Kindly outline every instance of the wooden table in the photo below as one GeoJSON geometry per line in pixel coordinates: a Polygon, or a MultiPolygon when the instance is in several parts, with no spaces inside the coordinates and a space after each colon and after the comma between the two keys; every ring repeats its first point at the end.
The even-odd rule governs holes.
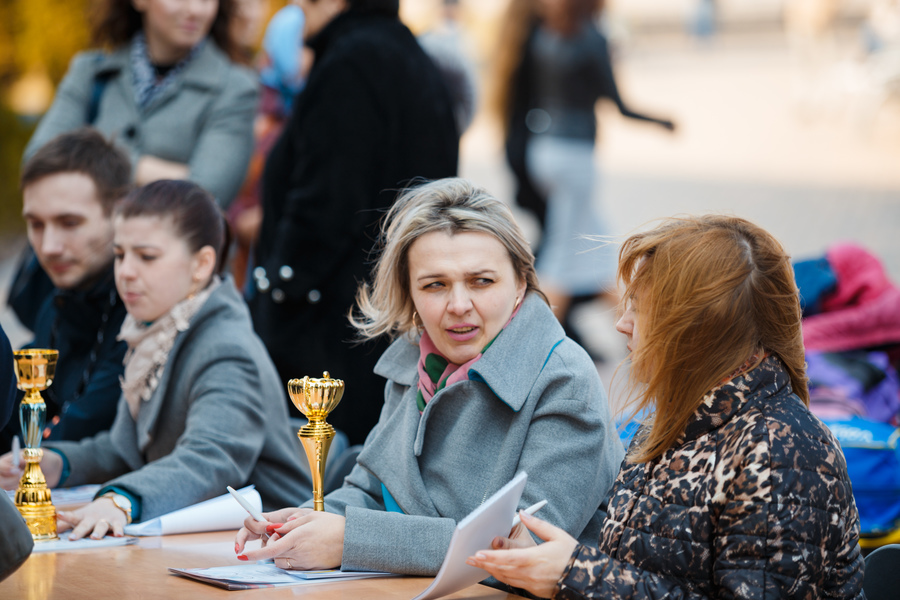
{"type": "MultiPolygon", "coordinates": [[[[150,599],[215,598],[267,600],[271,598],[300,598],[330,600],[411,600],[430,584],[431,578],[411,577],[359,580],[288,587],[238,591],[230,591],[170,574],[167,567],[201,568],[239,564],[234,554],[234,532],[215,532],[211,533],[141,538],[138,544],[67,552],[33,554],[14,574],[0,583],[0,600],[51,600],[150,599]]],[[[475,585],[447,597],[453,599],[509,600],[520,597],[481,585],[475,585]]]]}

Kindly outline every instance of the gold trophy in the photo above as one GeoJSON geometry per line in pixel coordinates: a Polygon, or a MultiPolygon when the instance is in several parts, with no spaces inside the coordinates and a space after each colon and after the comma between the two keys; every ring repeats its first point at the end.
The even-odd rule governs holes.
{"type": "Polygon", "coordinates": [[[56,512],[51,500],[51,493],[40,467],[43,451],[40,447],[46,414],[46,405],[39,392],[52,385],[59,351],[44,349],[14,351],[15,370],[19,389],[26,392],[20,404],[19,415],[25,446],[24,452],[26,461],[26,466],[16,491],[15,504],[25,519],[34,539],[40,541],[57,539],[56,512]]]}
{"type": "Polygon", "coordinates": [[[293,379],[288,382],[288,391],[293,404],[308,418],[308,423],[299,429],[298,436],[309,461],[313,483],[314,511],[324,511],[324,496],[323,489],[325,466],[330,446],[335,435],[335,429],[324,420],[338,404],[343,396],[344,384],[342,380],[332,379],[326,370],[322,379],[315,379],[307,376],[301,379],[293,379]]]}

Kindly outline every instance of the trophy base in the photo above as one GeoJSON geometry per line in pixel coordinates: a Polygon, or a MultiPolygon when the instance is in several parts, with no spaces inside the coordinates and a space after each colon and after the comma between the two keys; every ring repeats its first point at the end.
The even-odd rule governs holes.
{"type": "Polygon", "coordinates": [[[34,540],[37,541],[48,541],[58,539],[55,507],[51,504],[38,504],[27,503],[18,505],[17,508],[24,518],[34,540]]]}

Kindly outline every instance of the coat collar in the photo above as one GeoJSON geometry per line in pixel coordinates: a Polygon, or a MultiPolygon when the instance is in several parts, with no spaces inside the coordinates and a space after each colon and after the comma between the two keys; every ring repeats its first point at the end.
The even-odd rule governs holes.
{"type": "MultiPolygon", "coordinates": [[[[514,411],[521,409],[554,348],[565,338],[565,333],[544,301],[536,294],[528,293],[517,315],[495,340],[489,349],[469,372],[469,378],[486,384],[496,396],[514,411]],[[528,352],[522,352],[523,339],[533,350],[528,352]]],[[[375,366],[375,373],[401,385],[414,386],[417,381],[418,346],[405,339],[394,341],[375,366]]]]}
{"type": "Polygon", "coordinates": [[[778,356],[770,355],[757,368],[732,379],[707,393],[704,397],[684,432],[675,443],[676,447],[700,437],[726,424],[736,415],[743,411],[757,399],[761,397],[767,398],[784,391],[789,394],[792,392],[790,378],[778,356]]]}
{"type": "MultiPolygon", "coordinates": [[[[208,38],[201,49],[185,68],[178,79],[180,83],[173,87],[184,85],[207,89],[219,87],[222,82],[222,71],[228,67],[229,60],[212,39],[208,38]]],[[[100,58],[95,72],[97,76],[110,76],[122,71],[127,71],[130,67],[130,54],[131,42],[107,54],[102,54],[100,58]]],[[[163,97],[169,95],[163,93],[163,97]]],[[[154,101],[153,106],[158,102],[154,101]]]]}

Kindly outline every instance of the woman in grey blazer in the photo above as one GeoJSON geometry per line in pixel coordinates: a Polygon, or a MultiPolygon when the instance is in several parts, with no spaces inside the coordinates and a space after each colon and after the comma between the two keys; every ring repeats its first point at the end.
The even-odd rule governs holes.
{"type": "Polygon", "coordinates": [[[582,348],[567,338],[539,289],[531,253],[507,206],[462,179],[443,179],[411,190],[400,197],[388,214],[372,285],[362,285],[358,296],[359,312],[351,319],[364,338],[387,334],[396,338],[375,367],[388,381],[381,415],[343,486],[325,497],[325,513],[293,508],[265,514],[267,522],[246,521],[236,540],[240,559],[274,558],[278,567],[304,569],[337,567],[433,576],[441,565],[456,524],[520,471],[529,476],[520,503],[524,507],[547,498],[542,516],[575,536],[588,539],[599,530],[599,504],[612,484],[625,451],[611,421],[605,393],[594,364],[582,348]],[[272,535],[262,549],[245,549],[245,543],[267,532],[272,535]]]}
{"type": "MultiPolygon", "coordinates": [[[[311,482],[301,466],[303,450],[285,424],[288,419],[286,397],[273,363],[253,330],[248,310],[230,279],[218,277],[227,245],[224,220],[210,195],[194,183],[164,180],[134,191],[115,211],[115,283],[129,314],[118,337],[128,343],[121,397],[113,428],[83,441],[48,444],[41,465],[50,486],[103,483],[94,501],[85,507],[58,515],[60,530],[75,528],[70,537],[120,535],[130,520],[145,520],[222,494],[227,486],[256,485],[264,507],[273,508],[311,497],[311,482]]],[[[0,460],[0,480],[12,463],[9,453],[0,460]]]]}
{"type": "Polygon", "coordinates": [[[169,0],[106,0],[99,20],[94,25],[95,42],[112,50],[83,52],[75,56],[51,106],[39,124],[25,151],[25,160],[56,135],[89,124],[115,140],[131,157],[135,183],[141,185],[160,179],[190,179],[208,190],[224,208],[232,202],[244,178],[253,144],[252,125],[257,99],[256,75],[228,58],[236,55],[229,28],[233,0],[201,2],[173,2],[169,0]]]}

